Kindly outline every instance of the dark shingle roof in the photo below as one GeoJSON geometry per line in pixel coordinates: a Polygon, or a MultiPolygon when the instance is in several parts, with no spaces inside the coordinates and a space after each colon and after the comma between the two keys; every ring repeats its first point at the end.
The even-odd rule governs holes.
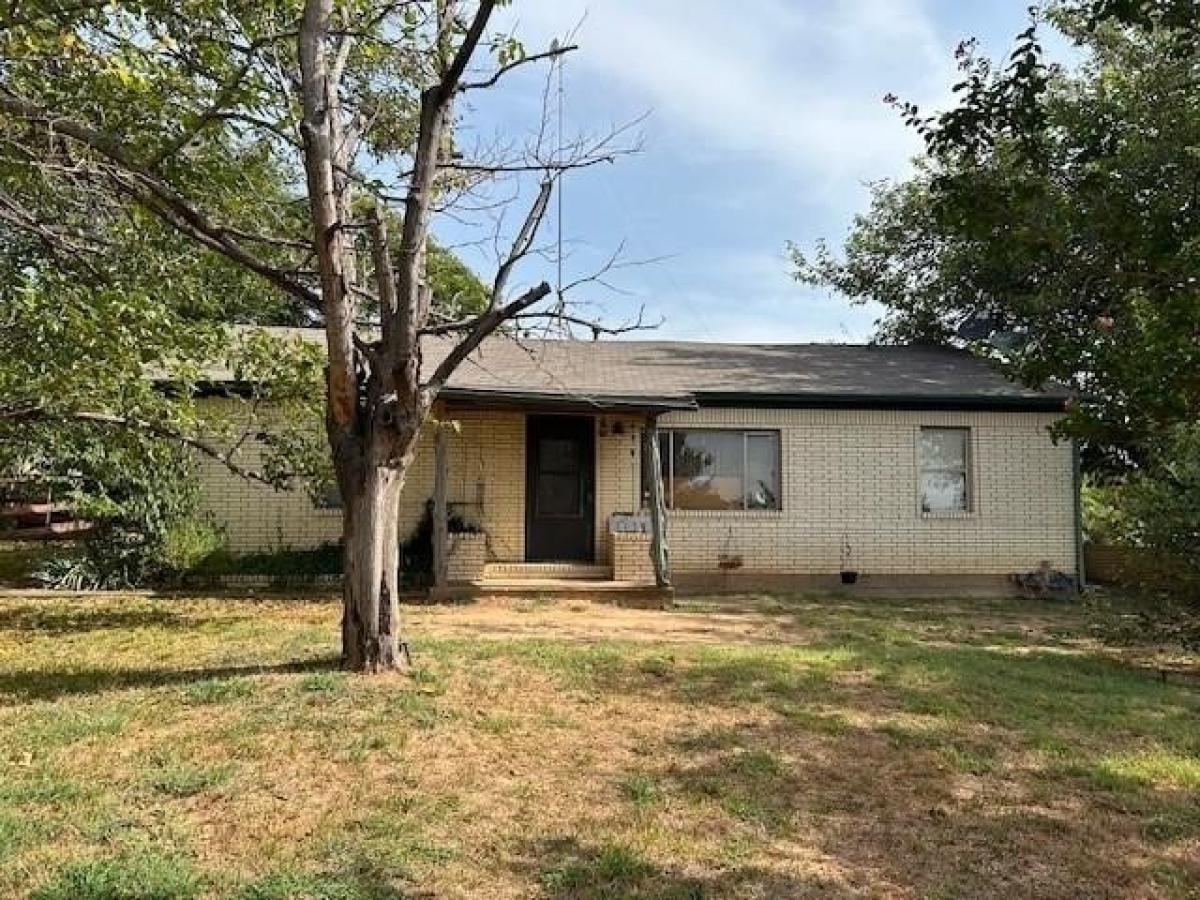
{"type": "MultiPolygon", "coordinates": [[[[1006,379],[992,363],[961,350],[934,347],[833,344],[734,344],[695,342],[618,340],[608,341],[520,340],[498,335],[488,338],[452,375],[445,393],[450,397],[528,402],[567,402],[606,406],[691,407],[698,404],[886,406],[1028,408],[1061,409],[1068,393],[1060,389],[1034,391],[1006,379]]],[[[448,340],[430,339],[424,346],[423,376],[427,379],[452,345],[448,340]]],[[[315,329],[266,329],[280,336],[323,342],[323,332],[315,329]]],[[[232,374],[214,369],[212,381],[230,381],[232,374]]]]}
{"type": "MultiPolygon", "coordinates": [[[[493,337],[453,375],[447,387],[463,393],[492,392],[609,399],[656,398],[664,403],[767,402],[893,405],[977,404],[1060,407],[1066,393],[1033,391],[1007,380],[992,363],[964,351],[930,347],[827,344],[731,344],[655,341],[515,341],[493,337]]],[[[427,375],[443,353],[431,346],[426,352],[427,375]]]]}

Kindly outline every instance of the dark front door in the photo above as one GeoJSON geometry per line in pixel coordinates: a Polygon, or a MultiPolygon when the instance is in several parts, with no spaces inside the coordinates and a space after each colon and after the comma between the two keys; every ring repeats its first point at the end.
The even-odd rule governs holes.
{"type": "Polygon", "coordinates": [[[526,460],[527,464],[526,497],[526,559],[531,562],[592,560],[593,556],[594,489],[594,426],[592,418],[561,416],[529,416],[527,420],[526,460]]]}

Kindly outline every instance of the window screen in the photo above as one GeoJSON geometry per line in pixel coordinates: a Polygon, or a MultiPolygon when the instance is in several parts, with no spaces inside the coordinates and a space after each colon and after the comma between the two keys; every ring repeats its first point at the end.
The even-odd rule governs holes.
{"type": "Polygon", "coordinates": [[[921,428],[919,441],[920,479],[919,489],[921,509],[924,513],[967,512],[970,508],[969,483],[969,428],[921,428]]]}

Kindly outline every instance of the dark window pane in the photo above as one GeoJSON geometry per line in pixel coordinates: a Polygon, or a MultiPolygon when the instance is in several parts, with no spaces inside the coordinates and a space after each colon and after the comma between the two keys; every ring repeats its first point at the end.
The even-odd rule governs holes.
{"type": "MultiPolygon", "coordinates": [[[[671,433],[667,430],[660,430],[658,434],[659,454],[664,496],[664,502],[667,508],[671,508],[672,504],[670,492],[670,445],[671,433]]],[[[650,503],[649,465],[647,460],[643,460],[640,470],[640,476],[641,494],[643,506],[648,508],[650,503]]]]}
{"type": "Polygon", "coordinates": [[[580,466],[580,446],[578,441],[572,439],[550,438],[541,438],[539,446],[539,466],[541,471],[565,473],[576,472],[580,466]]]}
{"type": "Polygon", "coordinates": [[[742,432],[712,431],[675,431],[672,450],[673,475],[671,492],[674,507],[678,509],[717,510],[743,508],[743,488],[742,484],[744,441],[742,432]]]}
{"type": "Polygon", "coordinates": [[[540,515],[559,516],[577,516],[581,514],[580,480],[577,473],[563,474],[548,472],[540,472],[537,478],[537,510],[540,515]]]}
{"type": "Polygon", "coordinates": [[[778,434],[747,434],[746,439],[746,472],[745,505],[747,509],[780,509],[780,450],[778,434]]]}

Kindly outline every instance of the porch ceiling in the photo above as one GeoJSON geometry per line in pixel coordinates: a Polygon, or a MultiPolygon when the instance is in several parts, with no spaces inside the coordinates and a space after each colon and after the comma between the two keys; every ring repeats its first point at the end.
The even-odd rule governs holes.
{"type": "Polygon", "coordinates": [[[691,410],[699,408],[696,400],[688,395],[662,396],[615,394],[592,394],[588,395],[525,391],[475,389],[447,387],[440,392],[440,398],[456,405],[493,409],[550,410],[554,411],[588,413],[621,412],[638,412],[654,414],[677,410],[691,410]]]}

